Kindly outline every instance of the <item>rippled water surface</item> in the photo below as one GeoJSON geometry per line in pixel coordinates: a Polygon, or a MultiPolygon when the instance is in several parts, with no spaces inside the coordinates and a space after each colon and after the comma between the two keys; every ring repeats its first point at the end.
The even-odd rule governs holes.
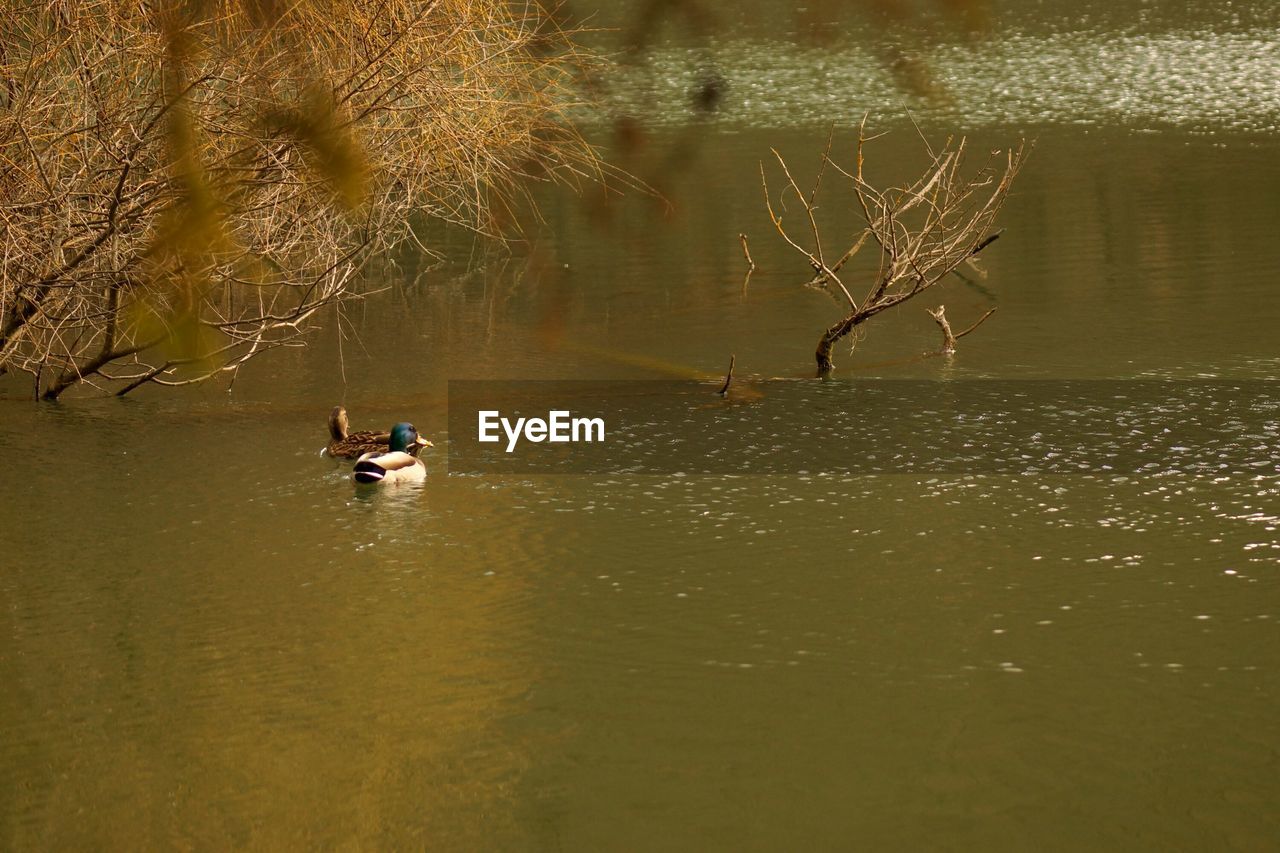
{"type": "Polygon", "coordinates": [[[718,122],[727,127],[786,127],[883,109],[885,104],[913,107],[922,117],[967,126],[1066,123],[1085,126],[1118,126],[1147,131],[1174,127],[1212,136],[1234,132],[1274,133],[1280,120],[1280,29],[1226,33],[1184,32],[1149,34],[1074,32],[1039,34],[1010,31],[979,45],[969,42],[896,46],[886,63],[883,49],[863,44],[795,45],[780,50],[776,41],[746,40],[716,44],[712,67],[701,53],[675,48],[656,53],[621,82],[614,91],[617,109],[655,114],[661,123],[681,123],[684,105],[710,67],[716,68],[728,94],[718,122]],[[901,73],[922,73],[922,91],[903,94],[901,73]]]}
{"type": "MultiPolygon", "coordinates": [[[[1273,849],[1279,834],[1280,456],[1274,382],[1280,375],[1280,253],[1277,26],[1264,3],[1147,20],[1148,4],[1100,4],[1087,21],[1013,13],[989,45],[944,38],[929,62],[938,94],[911,94],[863,40],[820,51],[785,19],[774,30],[731,17],[713,47],[663,41],[611,89],[614,107],[645,119],[625,134],[600,121],[591,130],[619,162],[668,198],[547,195],[544,228],[506,254],[446,234],[442,266],[408,255],[377,284],[392,287],[318,330],[309,349],[272,353],[245,370],[232,387],[34,406],[9,384],[0,405],[0,848],[15,849],[253,848],[612,849],[1273,849]],[[994,305],[1001,309],[950,358],[934,356],[939,334],[921,305],[877,317],[828,383],[812,380],[812,347],[839,307],[803,285],[809,268],[777,238],[762,210],[757,162],[777,146],[807,179],[834,119],[838,152],[865,109],[889,136],[869,153],[868,169],[890,181],[919,167],[922,155],[905,104],[928,136],[968,132],[975,150],[1033,137],[1037,147],[1004,213],[1005,235],[939,297],[958,326],[994,305]],[[736,390],[697,409],[754,454],[775,446],[786,465],[706,474],[682,465],[668,398],[649,406],[653,430],[632,432],[617,449],[651,473],[449,475],[449,379],[715,382],[736,355],[736,390]],[[930,447],[1007,448],[1017,394],[984,407],[975,393],[1014,386],[1110,389],[1046,403],[1037,454],[1100,447],[1080,473],[956,464],[887,470],[798,463],[863,452],[927,454],[930,447]],[[426,484],[357,494],[345,466],[320,456],[327,410],[339,401],[362,429],[409,418],[434,441],[426,484]],[[1231,466],[1107,469],[1103,456],[1159,448],[1189,429],[1231,466]],[[698,120],[683,107],[709,55],[726,83],[722,111],[698,120]],[[914,391],[860,418],[873,384],[914,391]],[[745,232],[759,269],[747,281],[738,235],[745,232]]],[[[850,234],[856,220],[835,184],[819,215],[833,234],[850,234]]]]}

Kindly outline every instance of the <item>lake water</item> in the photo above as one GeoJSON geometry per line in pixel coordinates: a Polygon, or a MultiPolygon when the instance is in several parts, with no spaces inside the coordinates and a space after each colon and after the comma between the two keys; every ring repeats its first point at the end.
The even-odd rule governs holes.
{"type": "MultiPolygon", "coordinates": [[[[546,193],[543,225],[507,253],[453,234],[436,239],[447,264],[407,256],[378,283],[391,287],[323,324],[309,348],[275,352],[248,366],[233,386],[36,406],[11,385],[0,409],[0,848],[726,849],[1274,849],[1280,834],[1280,450],[1273,380],[1280,378],[1280,140],[1280,14],[1269,4],[1120,3],[1001,11],[991,36],[973,41],[941,28],[896,35],[891,60],[867,38],[832,44],[822,19],[732,14],[706,42],[673,34],[613,81],[589,134],[664,196],[546,193]],[[713,415],[787,451],[832,460],[831,430],[803,428],[805,411],[855,430],[868,383],[943,388],[1041,387],[1174,388],[1106,403],[1136,437],[1222,409],[1234,465],[1215,474],[1177,468],[1014,473],[981,465],[871,474],[743,467],[710,474],[681,470],[681,446],[623,446],[618,453],[668,459],[648,473],[448,475],[449,380],[704,380],[713,415]],[[962,131],[976,150],[1036,141],[978,276],[873,320],[828,382],[813,379],[812,347],[839,307],[804,286],[806,263],[777,238],[763,211],[757,164],[776,146],[807,179],[832,122],[844,163],[858,118],[891,133],[867,154],[872,179],[902,180],[923,163],[907,108],[931,140],[962,131]],[[410,418],[435,444],[424,486],[357,494],[346,467],[320,456],[329,408],[342,401],[359,429],[410,418]],[[1000,310],[947,360],[925,307],[941,300],[958,328],[996,304],[1000,310]],[[713,71],[724,98],[716,113],[695,117],[688,96],[713,71]],[[733,354],[736,389],[722,402],[713,392],[733,354]],[[901,68],[927,68],[929,84],[913,92],[901,68]],[[759,266],[745,283],[740,231],[759,266]]],[[[956,435],[943,403],[926,400],[880,442],[916,448],[956,435]]],[[[968,418],[964,438],[978,448],[1004,440],[1007,422],[968,418]]],[[[835,182],[821,216],[834,235],[856,226],[835,182]]],[[[1072,425],[1056,424],[1051,451],[1072,440],[1072,425]]]]}

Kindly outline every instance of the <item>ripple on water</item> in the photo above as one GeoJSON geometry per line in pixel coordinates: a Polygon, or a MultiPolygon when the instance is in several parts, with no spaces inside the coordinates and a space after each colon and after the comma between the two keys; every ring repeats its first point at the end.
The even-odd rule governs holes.
{"type": "MultiPolygon", "coordinates": [[[[1036,34],[1006,32],[981,43],[934,44],[921,49],[941,90],[937,97],[915,100],[910,106],[920,119],[967,126],[1060,124],[1121,125],[1138,131],[1177,128],[1209,134],[1228,132],[1263,133],[1276,131],[1280,118],[1280,31],[1264,29],[1236,33],[1204,32],[1147,35],[1089,31],[1036,34]]],[[[714,55],[729,92],[718,119],[727,126],[784,127],[851,118],[906,98],[877,54],[857,41],[811,48],[768,41],[728,41],[717,44],[714,55]]],[[[640,115],[655,125],[687,122],[684,106],[705,70],[705,54],[678,48],[661,48],[651,54],[646,65],[623,76],[610,91],[616,110],[640,115]]]]}

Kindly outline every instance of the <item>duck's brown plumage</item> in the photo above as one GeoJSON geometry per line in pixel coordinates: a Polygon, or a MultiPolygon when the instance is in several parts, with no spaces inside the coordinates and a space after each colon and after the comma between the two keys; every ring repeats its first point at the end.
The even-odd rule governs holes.
{"type": "MultiPolygon", "coordinates": [[[[347,459],[356,459],[365,454],[380,454],[389,452],[390,432],[363,431],[350,432],[347,412],[342,405],[334,407],[329,417],[330,440],[326,448],[326,453],[331,457],[347,459]]],[[[416,444],[407,449],[410,455],[416,456],[421,447],[426,445],[416,444]]]]}

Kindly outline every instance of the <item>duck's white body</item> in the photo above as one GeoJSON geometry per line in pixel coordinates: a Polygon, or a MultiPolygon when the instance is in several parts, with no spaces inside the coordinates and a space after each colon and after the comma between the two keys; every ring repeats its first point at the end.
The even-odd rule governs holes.
{"type": "Polygon", "coordinates": [[[393,451],[385,453],[367,453],[360,456],[355,465],[353,476],[358,484],[388,484],[423,481],[426,477],[426,467],[422,461],[404,452],[393,451]]]}

